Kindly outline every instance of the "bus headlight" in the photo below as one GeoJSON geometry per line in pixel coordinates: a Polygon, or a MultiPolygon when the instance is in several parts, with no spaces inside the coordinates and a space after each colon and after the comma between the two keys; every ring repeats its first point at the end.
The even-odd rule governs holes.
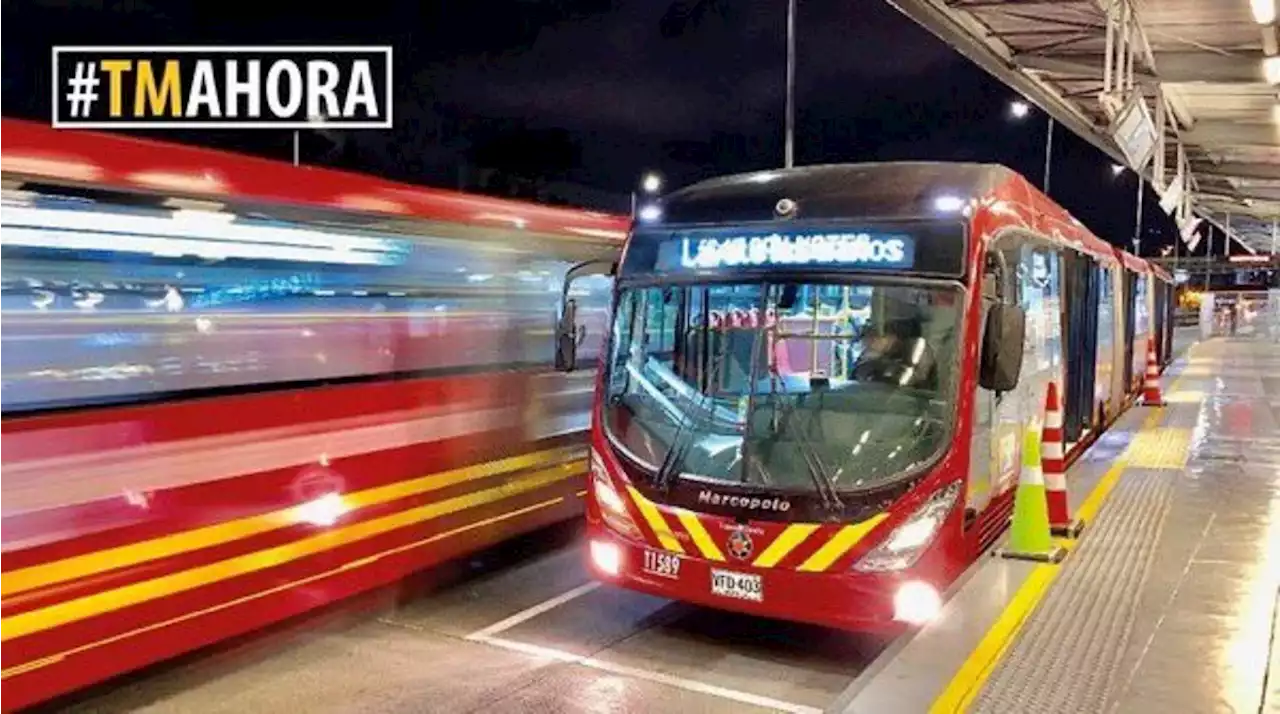
{"type": "Polygon", "coordinates": [[[924,625],[936,619],[941,610],[941,598],[937,590],[926,582],[915,580],[904,582],[898,589],[894,598],[894,619],[912,625],[924,625]]]}
{"type": "Polygon", "coordinates": [[[905,521],[896,528],[882,543],[859,560],[854,566],[856,570],[867,572],[895,571],[910,567],[933,541],[940,527],[950,513],[960,495],[961,483],[956,481],[936,492],[905,521]]]}
{"type": "Polygon", "coordinates": [[[613,485],[608,475],[602,460],[594,448],[591,452],[592,491],[602,517],[606,524],[615,531],[630,538],[637,539],[641,538],[641,533],[632,520],[627,508],[626,502],[613,485]]]}
{"type": "Polygon", "coordinates": [[[592,540],[589,546],[592,562],[597,569],[609,576],[617,576],[621,569],[621,562],[622,556],[620,548],[614,543],[592,540]]]}

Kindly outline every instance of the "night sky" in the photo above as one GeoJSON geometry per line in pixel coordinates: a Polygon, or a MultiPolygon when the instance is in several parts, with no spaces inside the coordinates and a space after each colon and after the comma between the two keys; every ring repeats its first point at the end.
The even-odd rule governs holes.
{"type": "MultiPolygon", "coordinates": [[[[474,0],[323,3],[108,0],[30,0],[3,3],[4,115],[48,120],[50,47],[62,44],[391,44],[395,53],[395,129],[304,135],[303,162],[352,169],[412,183],[479,190],[476,167],[490,167],[504,176],[568,181],[625,197],[645,169],[661,171],[671,188],[718,174],[782,165],[786,0],[634,0],[626,3],[603,0],[474,0]]],[[[964,160],[1003,163],[1041,184],[1046,117],[1036,112],[1018,123],[1007,112],[1013,93],[880,0],[798,0],[796,165],[890,159],[964,160]]],[[[1126,246],[1133,233],[1137,178],[1129,172],[1114,178],[1109,158],[1060,128],[1056,133],[1051,195],[1101,237],[1126,246]]],[[[293,135],[280,131],[166,132],[160,137],[290,160],[293,135]]],[[[1175,229],[1147,191],[1143,254],[1172,241],[1175,229]]],[[[595,207],[618,207],[603,197],[595,207]]]]}

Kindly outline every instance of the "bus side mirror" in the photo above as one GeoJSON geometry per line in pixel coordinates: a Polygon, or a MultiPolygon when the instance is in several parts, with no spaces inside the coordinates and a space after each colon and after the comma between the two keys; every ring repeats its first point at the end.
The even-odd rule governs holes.
{"type": "Polygon", "coordinates": [[[1025,333],[1025,313],[1020,307],[997,302],[988,309],[980,359],[979,381],[980,387],[997,392],[1010,392],[1018,385],[1023,357],[1025,333]]]}
{"type": "Polygon", "coordinates": [[[565,302],[557,325],[556,334],[554,365],[557,370],[563,372],[573,372],[576,368],[576,355],[577,347],[585,336],[585,331],[580,332],[577,328],[576,319],[576,300],[570,299],[565,302]]]}

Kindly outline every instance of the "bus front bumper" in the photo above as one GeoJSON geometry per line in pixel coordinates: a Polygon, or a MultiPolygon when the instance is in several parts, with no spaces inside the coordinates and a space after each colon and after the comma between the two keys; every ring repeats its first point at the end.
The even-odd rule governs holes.
{"type": "Polygon", "coordinates": [[[777,568],[757,568],[733,559],[723,562],[658,550],[619,538],[599,523],[589,525],[587,555],[591,571],[601,581],[648,594],[714,608],[853,631],[894,635],[913,625],[923,625],[936,617],[941,607],[940,588],[917,573],[806,572],[777,568]]]}

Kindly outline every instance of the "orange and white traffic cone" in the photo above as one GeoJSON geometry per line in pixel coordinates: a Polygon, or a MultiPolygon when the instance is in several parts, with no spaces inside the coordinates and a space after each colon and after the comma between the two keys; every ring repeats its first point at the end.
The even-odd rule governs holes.
{"type": "Polygon", "coordinates": [[[1065,446],[1063,428],[1063,412],[1056,383],[1051,381],[1046,394],[1045,419],[1042,431],[1042,465],[1045,483],[1048,514],[1051,531],[1054,535],[1075,538],[1083,531],[1083,522],[1071,519],[1065,477],[1065,446]]]}
{"type": "Polygon", "coordinates": [[[1148,342],[1146,370],[1143,387],[1143,406],[1165,406],[1159,384],[1159,372],[1155,354],[1154,341],[1149,338],[1148,342]]]}

